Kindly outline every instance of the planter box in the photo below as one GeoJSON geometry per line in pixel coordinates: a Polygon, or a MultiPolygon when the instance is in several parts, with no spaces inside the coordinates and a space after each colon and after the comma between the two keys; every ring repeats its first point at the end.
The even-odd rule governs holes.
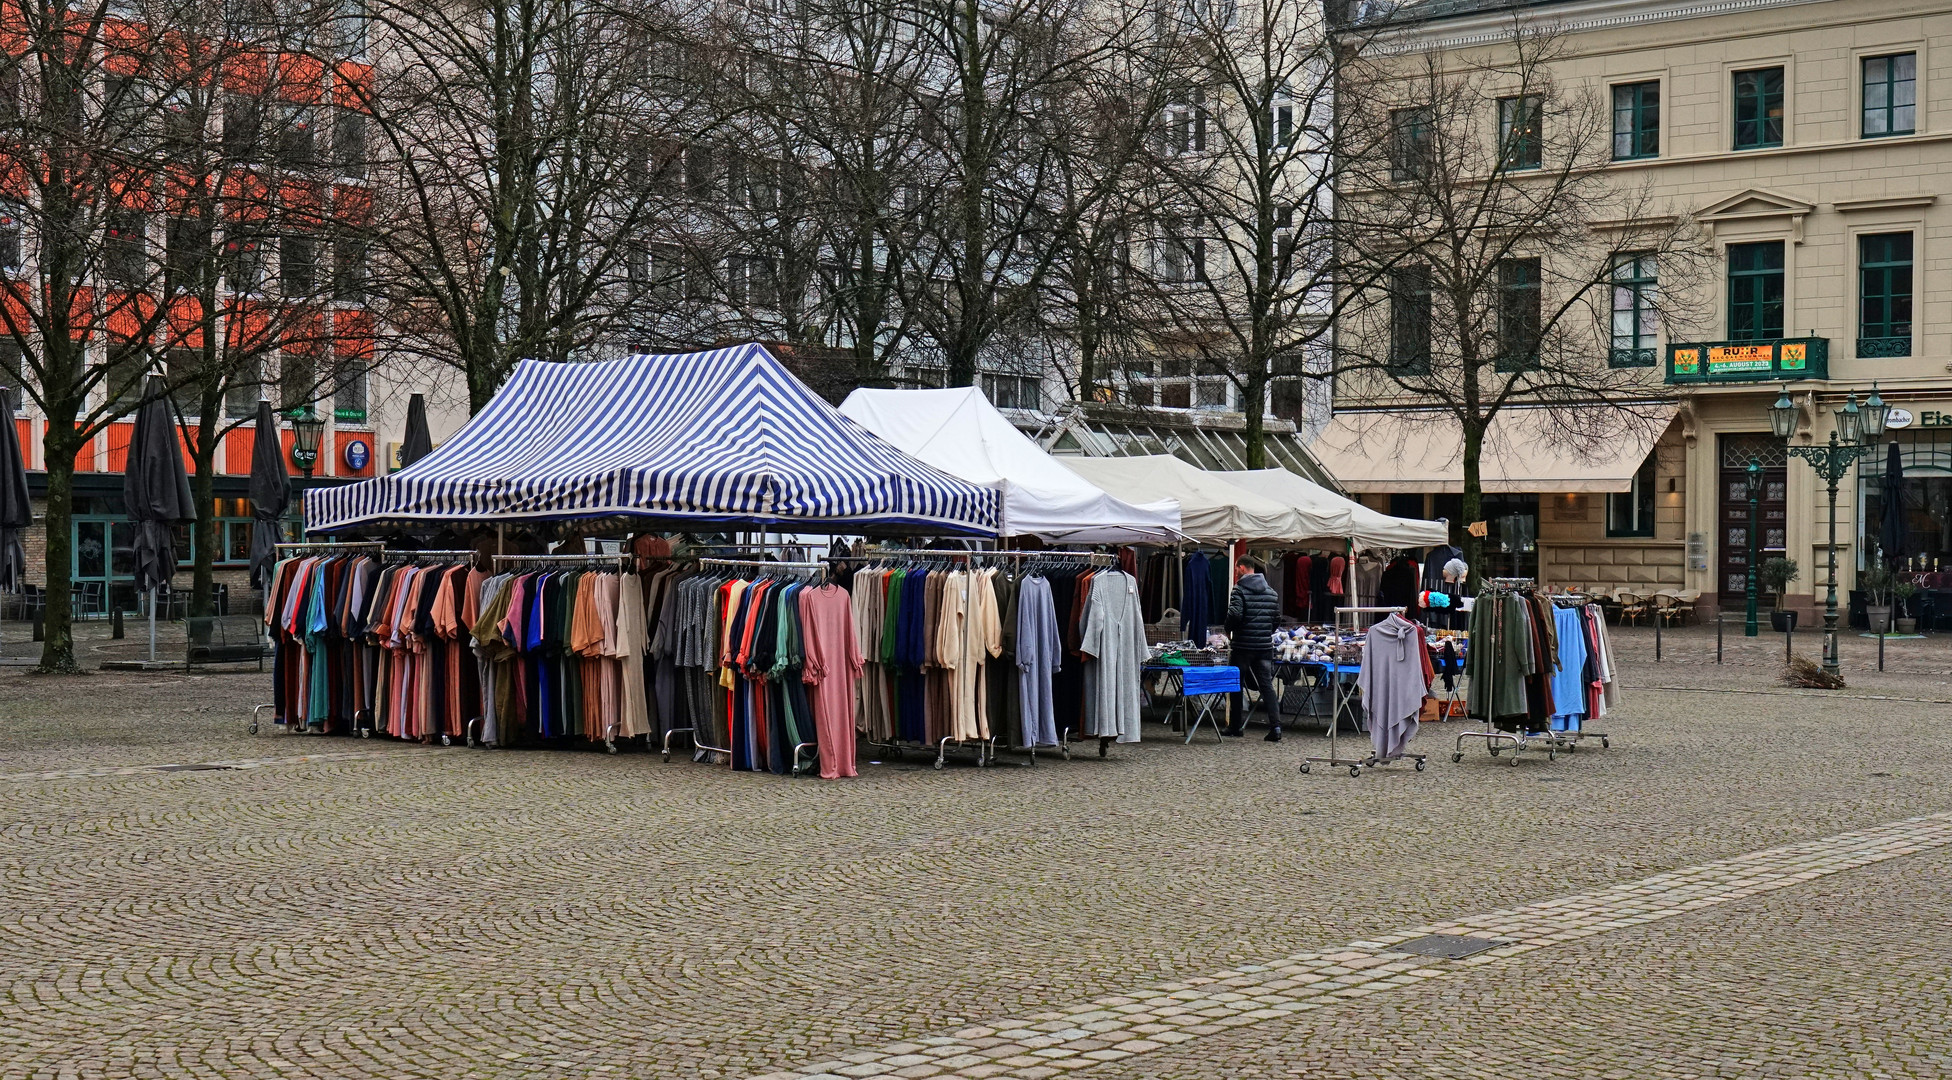
{"type": "Polygon", "coordinates": [[[1897,634],[1908,635],[1916,633],[1917,627],[1917,618],[1897,618],[1895,622],[1897,634]]]}
{"type": "Polygon", "coordinates": [[[1798,620],[1798,614],[1797,610],[1791,610],[1770,611],[1770,623],[1773,630],[1780,633],[1790,632],[1796,628],[1798,620]]]}
{"type": "Polygon", "coordinates": [[[1869,632],[1874,633],[1889,633],[1891,628],[1892,608],[1887,605],[1867,605],[1866,609],[1869,632]]]}

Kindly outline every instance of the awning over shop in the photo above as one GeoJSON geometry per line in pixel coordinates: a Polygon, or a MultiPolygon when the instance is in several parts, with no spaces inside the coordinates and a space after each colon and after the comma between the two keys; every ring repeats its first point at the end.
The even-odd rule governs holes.
{"type": "MultiPolygon", "coordinates": [[[[1491,423],[1480,462],[1482,490],[1494,493],[1629,491],[1632,479],[1677,409],[1672,404],[1639,407],[1630,415],[1611,409],[1585,416],[1562,413],[1555,416],[1542,409],[1510,409],[1499,413],[1491,423]]],[[[1343,489],[1350,492],[1441,493],[1462,491],[1462,436],[1455,420],[1443,412],[1337,412],[1310,448],[1343,489]]]]}
{"type": "Polygon", "coordinates": [[[1309,507],[1312,512],[1326,519],[1339,515],[1340,535],[1350,540],[1359,548],[1379,547],[1400,549],[1432,546],[1449,543],[1449,528],[1446,522],[1393,517],[1327,490],[1285,469],[1267,469],[1223,473],[1229,480],[1246,489],[1280,502],[1309,507]]]}
{"type": "Polygon", "coordinates": [[[1133,457],[1059,457],[1059,461],[1099,488],[1128,501],[1137,498],[1172,498],[1179,503],[1182,530],[1194,539],[1209,542],[1225,542],[1238,539],[1296,542],[1340,537],[1330,523],[1307,515],[1297,508],[1241,488],[1219,473],[1201,470],[1170,454],[1133,457]]]}
{"type": "Polygon", "coordinates": [[[643,355],[596,363],[521,362],[507,384],[456,435],[409,469],[335,490],[306,492],[306,519],[312,532],[436,522],[482,523],[576,520],[679,529],[711,525],[796,531],[996,535],[998,496],[910,457],[846,419],[798,380],[761,346],[748,344],[707,352],[673,355],[643,355]]]}
{"type": "Polygon", "coordinates": [[[1110,543],[1178,540],[1181,514],[1171,499],[1136,505],[1117,498],[1070,471],[1025,436],[974,387],[944,389],[857,389],[840,405],[840,413],[901,450],[960,479],[998,491],[1002,497],[1003,535],[1029,535],[1056,542],[1110,543]]]}

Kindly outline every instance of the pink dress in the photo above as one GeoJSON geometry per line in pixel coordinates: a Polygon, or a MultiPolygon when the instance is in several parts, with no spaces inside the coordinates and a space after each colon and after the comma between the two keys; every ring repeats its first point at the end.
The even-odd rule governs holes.
{"type": "Polygon", "coordinates": [[[799,598],[805,655],[803,680],[812,687],[821,776],[828,779],[856,776],[855,686],[865,664],[855,634],[850,593],[832,584],[801,591],[799,598]]]}

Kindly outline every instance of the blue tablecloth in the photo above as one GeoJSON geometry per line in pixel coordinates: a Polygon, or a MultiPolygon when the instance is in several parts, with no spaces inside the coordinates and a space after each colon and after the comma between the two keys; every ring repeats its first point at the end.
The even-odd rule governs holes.
{"type": "Polygon", "coordinates": [[[1221,693],[1233,693],[1241,691],[1242,687],[1239,668],[1230,666],[1188,666],[1182,669],[1182,693],[1187,696],[1221,693]]]}

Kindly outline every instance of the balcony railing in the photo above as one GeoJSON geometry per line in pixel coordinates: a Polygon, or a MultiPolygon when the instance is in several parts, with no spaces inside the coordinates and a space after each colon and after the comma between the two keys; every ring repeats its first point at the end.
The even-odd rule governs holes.
{"type": "Polygon", "coordinates": [[[1828,338],[1807,338],[1689,343],[1672,344],[1668,348],[1666,382],[1671,384],[1723,383],[1817,379],[1827,379],[1828,338]]]}

